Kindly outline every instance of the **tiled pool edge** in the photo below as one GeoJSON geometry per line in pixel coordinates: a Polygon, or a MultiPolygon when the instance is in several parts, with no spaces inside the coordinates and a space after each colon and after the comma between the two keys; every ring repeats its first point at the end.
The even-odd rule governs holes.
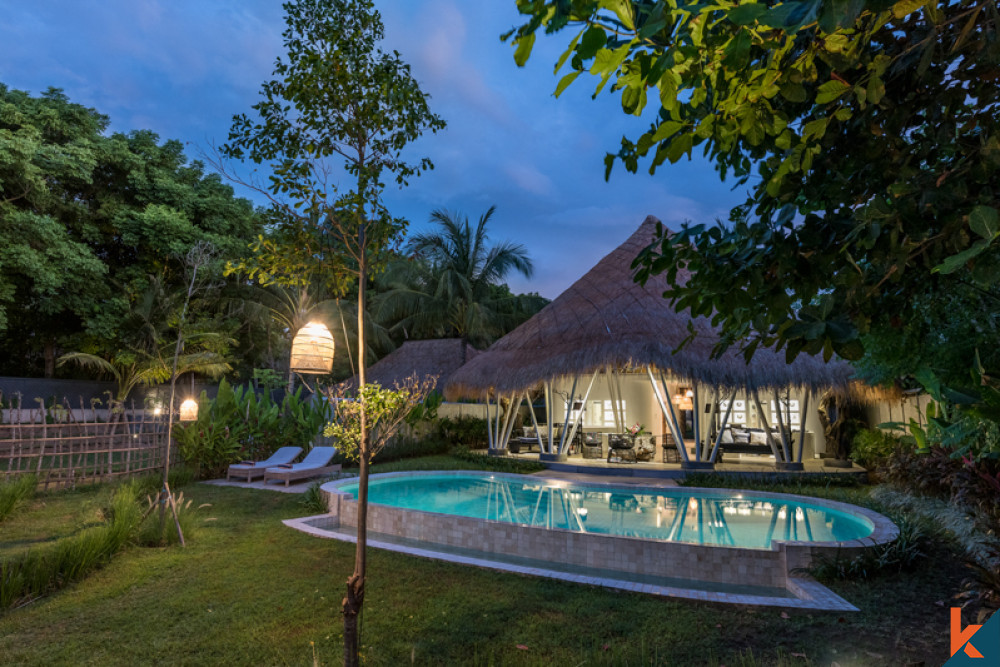
{"type": "MultiPolygon", "coordinates": [[[[419,557],[530,576],[536,576],[581,584],[671,598],[696,600],[710,602],[820,611],[854,612],[859,610],[848,602],[814,580],[803,577],[789,577],[787,589],[794,597],[785,598],[706,591],[632,582],[615,579],[573,574],[541,568],[532,568],[504,562],[468,557],[374,540],[369,540],[368,545],[372,547],[419,557]]],[[[308,523],[330,515],[317,515],[310,517],[283,520],[284,525],[316,537],[356,543],[355,536],[316,527],[308,523]]]]}

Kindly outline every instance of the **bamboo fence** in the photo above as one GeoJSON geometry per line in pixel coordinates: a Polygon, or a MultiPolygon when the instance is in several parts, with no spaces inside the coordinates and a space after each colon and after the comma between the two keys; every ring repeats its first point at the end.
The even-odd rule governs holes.
{"type": "MultiPolygon", "coordinates": [[[[7,480],[26,474],[36,474],[40,488],[62,488],[157,471],[163,467],[166,444],[167,422],[165,417],[149,411],[110,402],[106,409],[98,409],[99,401],[92,401],[88,410],[81,399],[79,408],[73,409],[66,398],[61,402],[37,400],[37,407],[22,407],[20,396],[14,395],[9,408],[0,412],[0,479],[7,480]]],[[[176,448],[172,448],[171,464],[177,461],[176,448]]]]}

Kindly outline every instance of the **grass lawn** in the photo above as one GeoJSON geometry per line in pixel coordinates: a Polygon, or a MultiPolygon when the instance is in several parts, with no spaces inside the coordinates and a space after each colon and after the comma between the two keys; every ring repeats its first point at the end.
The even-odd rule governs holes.
{"type": "MultiPolygon", "coordinates": [[[[363,660],[368,664],[524,664],[831,665],[942,664],[948,657],[948,607],[963,573],[951,548],[943,544],[917,572],[834,586],[835,591],[862,609],[860,613],[801,612],[676,601],[465,567],[372,550],[363,624],[363,660]]],[[[185,549],[129,549],[83,582],[0,617],[0,662],[16,664],[310,664],[315,651],[320,664],[339,664],[342,648],[340,605],[346,579],[353,567],[353,544],[313,538],[283,526],[280,520],[304,515],[298,496],[266,491],[192,484],[184,488],[186,497],[212,506],[197,511],[205,519],[185,549]]],[[[41,495],[0,527],[0,558],[30,541],[68,534],[91,519],[88,504],[99,505],[100,490],[41,495]],[[38,521],[34,537],[25,529],[38,521]]],[[[434,469],[464,464],[446,456],[387,465],[434,469]]],[[[865,489],[832,489],[837,495],[866,493],[865,489]]]]}

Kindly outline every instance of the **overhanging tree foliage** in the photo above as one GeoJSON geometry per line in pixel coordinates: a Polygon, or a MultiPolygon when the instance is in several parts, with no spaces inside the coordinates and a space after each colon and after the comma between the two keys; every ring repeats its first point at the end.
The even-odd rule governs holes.
{"type": "MultiPolygon", "coordinates": [[[[433,165],[426,159],[410,164],[400,156],[404,148],[427,130],[435,131],[445,126],[443,121],[428,110],[427,99],[398,53],[386,53],[377,46],[383,35],[382,21],[371,0],[303,0],[284,4],[286,27],[283,36],[287,55],[276,62],[273,80],[263,83],[260,101],[254,107],[258,120],[242,115],[234,117],[228,144],[221,150],[224,157],[269,163],[274,173],[264,191],[288,219],[297,221],[304,238],[331,237],[333,252],[320,256],[291,247],[284,248],[291,264],[319,263],[325,273],[356,276],[358,288],[358,386],[365,385],[365,286],[372,270],[385,262],[392,244],[405,228],[405,221],[391,216],[380,198],[388,175],[399,185],[433,165]],[[329,163],[339,159],[352,187],[339,189],[334,182],[339,174],[329,163]]],[[[358,416],[360,473],[358,499],[358,536],[354,572],[348,580],[343,606],[345,664],[358,664],[358,618],[363,606],[366,566],[366,516],[369,455],[364,392],[358,416]]]]}
{"type": "Polygon", "coordinates": [[[990,290],[1000,276],[996,239],[1000,236],[1000,134],[997,115],[1000,102],[1000,17],[995,0],[805,0],[697,3],[680,0],[520,0],[516,5],[530,20],[510,33],[519,65],[528,58],[537,32],[576,31],[556,70],[568,64],[570,71],[557,83],[557,95],[585,72],[600,78],[595,95],[604,89],[620,95],[624,112],[640,115],[649,103],[658,107],[649,129],[606,157],[607,171],[618,161],[631,172],[648,163],[650,171],[701,150],[723,176],[749,188],[748,202],[735,212],[730,225],[687,225],[673,236],[664,232],[637,262],[639,280],[665,271],[673,282],[678,266],[688,266],[692,279],[665,292],[675,305],[713,318],[724,330],[720,346],[742,344],[749,356],[759,344],[785,346],[790,359],[802,351],[858,359],[863,353],[862,337],[883,314],[893,313],[901,323],[920,316],[918,295],[946,293],[959,286],[990,290]]]}
{"type": "Polygon", "coordinates": [[[140,332],[131,329],[130,312],[158,280],[166,291],[185,284],[179,260],[198,241],[211,242],[226,259],[240,256],[262,226],[249,201],[233,198],[233,190],[215,174],[205,174],[202,163],[187,161],[179,141],[160,142],[150,131],[105,135],[110,120],[95,110],[70,102],[62,92],[53,88],[37,97],[0,85],[0,341],[7,354],[0,364],[7,373],[53,371],[57,346],[108,356],[130,346],[140,332]]]}

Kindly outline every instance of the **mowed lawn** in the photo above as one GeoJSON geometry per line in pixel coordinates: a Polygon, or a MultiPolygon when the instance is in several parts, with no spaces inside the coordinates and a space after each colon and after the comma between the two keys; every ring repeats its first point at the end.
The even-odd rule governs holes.
{"type": "MultiPolygon", "coordinates": [[[[739,607],[651,597],[489,571],[371,550],[362,642],[364,664],[522,664],[831,665],[941,664],[948,658],[948,607],[964,573],[955,554],[943,544],[919,571],[835,586],[835,591],[862,609],[856,614],[739,607]]],[[[283,526],[280,520],[305,515],[298,496],[266,491],[191,484],[183,489],[203,521],[186,549],[129,549],[82,582],[0,617],[0,664],[62,664],[277,664],[338,664],[342,657],[342,626],[339,611],[345,581],[353,567],[354,545],[311,537],[283,526]]],[[[50,539],[55,517],[68,517],[66,534],[92,519],[96,491],[42,495],[0,527],[0,558],[25,547],[25,526],[37,515],[50,539]]]]}

